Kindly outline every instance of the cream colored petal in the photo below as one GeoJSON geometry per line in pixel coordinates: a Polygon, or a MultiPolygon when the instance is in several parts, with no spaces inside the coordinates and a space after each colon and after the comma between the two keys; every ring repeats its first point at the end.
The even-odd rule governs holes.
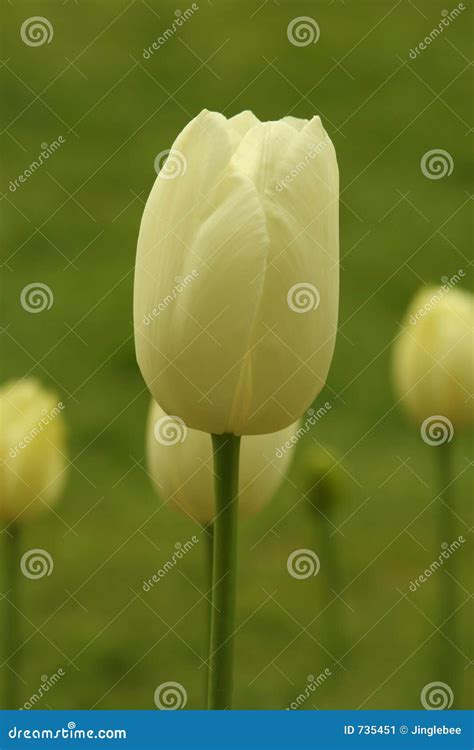
{"type": "Polygon", "coordinates": [[[264,423],[268,430],[276,430],[293,421],[309,406],[324,385],[334,349],[337,324],[338,298],[338,204],[339,192],[337,163],[332,143],[326,138],[318,117],[313,119],[299,135],[285,123],[266,123],[248,132],[231,161],[255,182],[263,205],[270,242],[262,292],[245,369],[240,376],[249,393],[245,409],[241,410],[236,432],[258,433],[264,423]]]}
{"type": "Polygon", "coordinates": [[[242,112],[228,119],[228,124],[238,135],[240,140],[244,136],[249,129],[260,123],[260,121],[249,109],[242,112]]]}
{"type": "Polygon", "coordinates": [[[282,122],[290,126],[298,131],[300,131],[310,122],[306,119],[297,118],[292,116],[288,116],[281,119],[282,122]]]}

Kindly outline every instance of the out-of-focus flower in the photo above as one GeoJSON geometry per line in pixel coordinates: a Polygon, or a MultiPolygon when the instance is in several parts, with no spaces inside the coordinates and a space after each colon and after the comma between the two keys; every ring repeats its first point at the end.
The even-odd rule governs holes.
{"type": "Polygon", "coordinates": [[[338,458],[334,449],[312,442],[308,442],[299,453],[295,462],[295,480],[311,506],[325,514],[332,511],[344,493],[344,481],[343,472],[339,464],[338,458]]]}
{"type": "Polygon", "coordinates": [[[178,136],[148,198],[141,223],[135,271],[134,314],[137,360],[151,394],[167,413],[177,415],[191,428],[210,433],[265,434],[281,430],[297,420],[325,385],[336,338],[339,280],[338,257],[338,171],[335,150],[318,116],[306,121],[287,116],[280,121],[260,122],[249,110],[227,120],[220,113],[203,111],[178,136]]]}
{"type": "Polygon", "coordinates": [[[36,380],[28,378],[17,381],[9,381],[0,388],[0,522],[8,523],[15,520],[22,522],[56,502],[65,484],[67,461],[65,457],[65,432],[62,412],[64,405],[53,392],[44,389],[36,380]]]}
{"type": "MultiPolygon", "coordinates": [[[[185,428],[182,422],[171,416],[167,416],[153,400],[149,410],[146,439],[147,464],[150,475],[162,500],[190,516],[203,525],[210,523],[214,515],[214,484],[212,442],[210,434],[185,428]]],[[[267,435],[245,436],[241,441],[239,479],[239,512],[242,519],[257,513],[270,501],[282,480],[290,462],[291,452],[287,452],[282,458],[275,458],[275,449],[288,439],[297,426],[293,425],[279,432],[267,435]]]]}
{"type": "Polygon", "coordinates": [[[474,296],[465,290],[451,289],[444,294],[432,286],[419,291],[411,302],[400,333],[394,347],[393,358],[395,387],[402,404],[412,419],[419,423],[434,415],[440,415],[450,420],[454,427],[472,424],[474,415],[473,387],[474,383],[473,335],[474,319],[474,296]]]}

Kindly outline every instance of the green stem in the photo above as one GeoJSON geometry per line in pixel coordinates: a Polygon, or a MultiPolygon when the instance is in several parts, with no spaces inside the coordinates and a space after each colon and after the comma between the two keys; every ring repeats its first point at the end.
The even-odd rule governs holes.
{"type": "Polygon", "coordinates": [[[237,532],[238,512],[238,488],[240,437],[229,434],[212,435],[215,479],[215,508],[214,527],[212,604],[209,666],[210,670],[208,698],[208,709],[231,709],[233,682],[233,649],[236,585],[237,532]]]}
{"type": "Polygon", "coordinates": [[[20,574],[19,555],[20,533],[18,525],[12,524],[8,531],[4,531],[5,547],[5,577],[7,596],[5,603],[4,660],[9,662],[4,666],[5,682],[5,688],[4,709],[19,709],[19,681],[17,676],[20,669],[20,654],[19,643],[20,639],[19,596],[19,580],[20,574]]]}
{"type": "MultiPolygon", "coordinates": [[[[456,643],[456,627],[455,620],[456,598],[455,583],[448,573],[454,577],[454,560],[451,556],[449,560],[445,560],[443,567],[440,571],[439,586],[439,616],[441,632],[439,634],[439,665],[440,679],[445,682],[454,690],[454,683],[456,675],[456,665],[457,661],[451,643],[456,643]]],[[[456,520],[453,512],[452,481],[453,476],[452,465],[452,446],[447,442],[436,447],[436,456],[438,460],[438,467],[440,486],[437,520],[438,527],[437,532],[440,553],[443,543],[450,545],[457,536],[456,531],[456,520]]]]}
{"type": "MultiPolygon", "coordinates": [[[[213,528],[213,523],[212,522],[203,526],[203,530],[205,549],[205,588],[208,598],[212,594],[213,554],[213,541],[214,537],[213,528]]],[[[203,652],[203,657],[206,661],[205,676],[205,687],[204,694],[205,698],[204,703],[207,704],[207,698],[209,686],[209,650],[210,646],[211,616],[212,606],[211,602],[206,601],[206,613],[205,632],[203,652]]]]}

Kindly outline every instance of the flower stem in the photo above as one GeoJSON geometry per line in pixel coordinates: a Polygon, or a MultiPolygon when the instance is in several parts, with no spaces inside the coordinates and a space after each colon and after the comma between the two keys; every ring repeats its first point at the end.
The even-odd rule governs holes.
{"type": "Polygon", "coordinates": [[[233,683],[233,644],[236,590],[237,528],[238,514],[238,488],[240,437],[229,434],[212,435],[215,479],[215,502],[213,564],[213,578],[209,669],[208,709],[213,710],[231,709],[233,683]]]}
{"type": "MultiPolygon", "coordinates": [[[[211,594],[212,588],[213,560],[213,541],[214,537],[213,528],[213,522],[203,525],[203,530],[205,549],[205,588],[208,599],[211,594]]],[[[210,601],[206,600],[206,614],[204,639],[203,658],[206,660],[204,694],[204,704],[207,705],[207,698],[209,686],[209,651],[210,645],[211,617],[212,605],[210,601]]]]}
{"type": "MultiPolygon", "coordinates": [[[[453,572],[454,560],[450,557],[444,564],[440,572],[439,608],[440,632],[438,637],[439,643],[439,663],[440,679],[445,682],[454,690],[454,682],[456,674],[456,661],[454,651],[450,644],[456,642],[456,633],[455,618],[456,600],[455,583],[448,573],[455,577],[453,572]]],[[[455,519],[451,486],[453,481],[452,460],[452,446],[447,442],[436,447],[436,452],[440,485],[437,520],[438,527],[437,532],[440,552],[454,541],[457,536],[455,526],[455,519]]]]}
{"type": "Polygon", "coordinates": [[[5,603],[4,654],[4,659],[9,661],[5,666],[5,688],[4,709],[19,709],[19,682],[18,677],[20,666],[20,655],[19,642],[20,638],[19,617],[19,573],[20,569],[18,557],[19,553],[20,531],[18,525],[13,524],[4,532],[5,546],[5,577],[7,596],[5,603]]]}

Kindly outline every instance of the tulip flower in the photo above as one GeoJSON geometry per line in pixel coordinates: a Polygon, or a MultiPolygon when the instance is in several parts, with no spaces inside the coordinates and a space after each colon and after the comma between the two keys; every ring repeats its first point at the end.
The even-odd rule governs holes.
{"type": "MultiPolygon", "coordinates": [[[[459,536],[456,527],[457,514],[454,503],[453,490],[454,477],[452,447],[457,433],[474,422],[473,380],[474,351],[472,334],[474,319],[474,297],[470,292],[454,288],[448,283],[439,288],[431,287],[421,289],[411,303],[405,317],[402,329],[395,344],[393,361],[395,389],[408,416],[419,426],[421,437],[434,453],[438,467],[440,487],[437,505],[437,529],[439,548],[434,551],[434,560],[459,536]]],[[[440,632],[439,645],[439,677],[453,688],[456,677],[456,652],[448,650],[450,643],[456,643],[456,614],[457,608],[455,560],[453,556],[439,573],[440,632]]]]}
{"type": "MultiPolygon", "coordinates": [[[[474,423],[474,402],[472,398],[474,387],[473,350],[474,297],[470,292],[458,289],[450,289],[446,292],[443,288],[428,287],[421,290],[415,296],[403,321],[403,329],[394,346],[394,366],[395,386],[403,407],[411,418],[419,424],[435,415],[440,415],[450,422],[455,430],[474,423]]],[[[426,424],[427,437],[437,427],[426,424]]],[[[446,421],[446,427],[451,430],[446,421]]]]}
{"type": "Polygon", "coordinates": [[[20,526],[57,501],[65,483],[67,462],[64,454],[65,441],[62,411],[64,406],[53,393],[43,389],[35,379],[6,382],[0,389],[0,525],[4,526],[3,533],[6,557],[5,574],[5,583],[8,596],[6,600],[5,645],[4,657],[10,663],[6,669],[6,694],[5,707],[18,709],[19,635],[20,622],[19,618],[20,526]]]}
{"type": "MultiPolygon", "coordinates": [[[[206,527],[214,521],[214,501],[212,441],[209,434],[195,430],[183,430],[183,424],[166,415],[159,405],[152,400],[149,409],[146,440],[147,462],[149,473],[162,500],[206,527]]],[[[297,429],[297,425],[292,425],[279,432],[267,435],[247,436],[242,440],[239,473],[239,515],[241,519],[246,519],[257,513],[271,500],[283,478],[290,462],[291,451],[283,454],[281,458],[275,458],[275,451],[288,440],[297,429]]]]}
{"type": "Polygon", "coordinates": [[[334,148],[317,116],[308,121],[289,118],[274,122],[261,122],[249,111],[227,120],[222,114],[204,111],[188,124],[176,140],[147,200],[140,228],[135,271],[134,314],[137,359],[147,387],[166,413],[179,416],[191,428],[214,434],[265,434],[283,429],[296,421],[315,399],[325,383],[335,344],[338,304],[338,170],[334,148]],[[167,174],[174,160],[181,158],[181,174],[167,174]]]}
{"type": "Polygon", "coordinates": [[[248,110],[228,120],[221,114],[204,110],[185,127],[174,143],[149,195],[141,222],[136,259],[134,294],[134,321],[137,361],[151,394],[167,414],[176,416],[188,428],[212,434],[215,488],[213,611],[209,708],[230,708],[232,690],[237,518],[240,436],[274,433],[291,425],[304,413],[324,386],[334,349],[338,308],[338,170],[334,148],[318,117],[303,121],[289,116],[275,122],[261,122],[248,110]]]}

